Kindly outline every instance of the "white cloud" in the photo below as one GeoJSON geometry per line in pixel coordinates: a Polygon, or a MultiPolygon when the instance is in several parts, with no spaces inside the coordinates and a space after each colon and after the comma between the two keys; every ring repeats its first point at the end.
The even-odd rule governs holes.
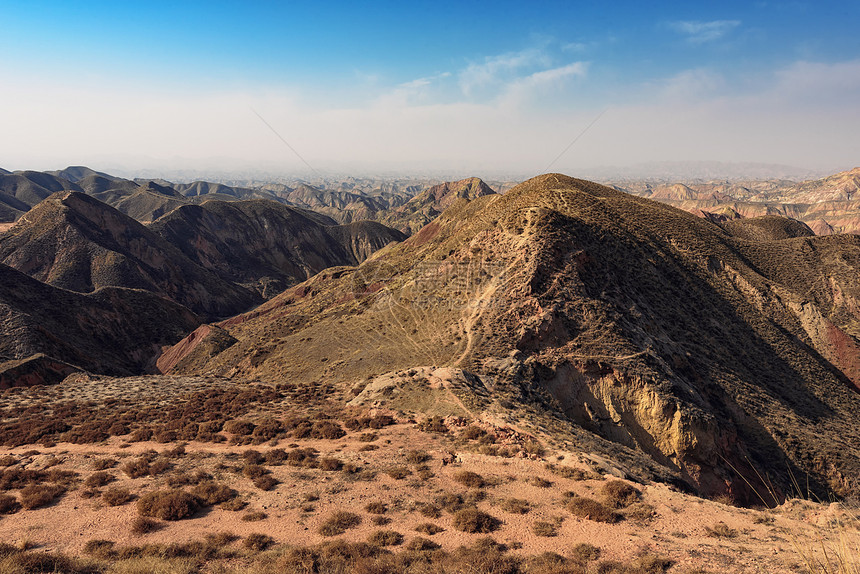
{"type": "Polygon", "coordinates": [[[459,73],[459,85],[466,96],[472,96],[478,89],[492,86],[509,79],[511,75],[522,69],[550,65],[550,58],[541,50],[533,48],[525,50],[486,58],[482,63],[471,63],[459,73]]]}
{"type": "Polygon", "coordinates": [[[742,23],[737,20],[716,20],[707,22],[697,21],[676,21],[669,24],[671,28],[686,36],[687,41],[694,44],[700,44],[715,41],[727,35],[742,23]]]}

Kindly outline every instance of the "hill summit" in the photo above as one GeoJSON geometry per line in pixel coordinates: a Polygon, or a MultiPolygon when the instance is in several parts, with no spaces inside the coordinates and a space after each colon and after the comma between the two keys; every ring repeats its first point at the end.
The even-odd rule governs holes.
{"type": "Polygon", "coordinates": [[[215,354],[178,364],[194,365],[195,371],[249,378],[273,377],[297,382],[327,380],[359,385],[381,374],[424,365],[458,367],[480,378],[484,387],[511,398],[513,404],[537,404],[587,432],[605,452],[639,452],[698,492],[753,502],[750,485],[765,488],[757,477],[779,473],[774,486],[784,493],[790,488],[789,475],[810,477],[810,487],[820,495],[860,493],[860,436],[852,418],[860,406],[860,284],[860,236],[813,237],[783,224],[783,233],[730,233],[719,226],[668,206],[557,173],[527,180],[504,195],[486,194],[454,205],[407,240],[382,251],[358,267],[328,269],[250,312],[219,324],[236,341],[215,354]]]}

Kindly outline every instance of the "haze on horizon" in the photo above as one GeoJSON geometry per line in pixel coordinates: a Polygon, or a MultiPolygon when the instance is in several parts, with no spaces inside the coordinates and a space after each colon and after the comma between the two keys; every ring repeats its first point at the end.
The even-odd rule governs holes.
{"type": "Polygon", "coordinates": [[[284,141],[317,171],[451,171],[540,173],[546,169],[570,173],[589,168],[672,161],[761,162],[833,171],[859,165],[856,142],[860,127],[860,5],[848,2],[722,2],[712,6],[618,2],[598,7],[587,3],[555,2],[531,3],[497,2],[489,9],[462,2],[376,3],[371,7],[332,2],[324,12],[318,3],[232,2],[139,3],[90,2],[80,5],[50,0],[38,2],[0,2],[5,29],[0,41],[0,126],[0,167],[8,169],[57,169],[74,164],[102,169],[258,170],[284,174],[308,169],[284,141]],[[594,122],[557,162],[550,164],[590,123],[594,122]]]}

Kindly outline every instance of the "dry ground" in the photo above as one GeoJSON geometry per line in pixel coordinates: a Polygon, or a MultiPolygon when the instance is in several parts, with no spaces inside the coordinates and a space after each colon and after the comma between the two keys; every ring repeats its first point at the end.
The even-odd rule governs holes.
{"type": "MultiPolygon", "coordinates": [[[[449,551],[478,544],[488,535],[507,547],[506,555],[525,557],[553,552],[570,559],[581,557],[585,543],[600,550],[584,568],[608,573],[611,560],[631,564],[645,556],[669,559],[640,572],[807,572],[803,554],[820,554],[817,540],[841,533],[857,542],[858,528],[841,506],[791,500],[774,509],[743,509],[686,495],[664,484],[629,484],[642,494],[627,500],[604,492],[607,484],[620,485],[615,477],[597,474],[585,453],[541,449],[546,442],[483,420],[454,417],[430,420],[406,411],[344,409],[343,397],[332,395],[312,400],[286,396],[258,405],[227,422],[220,442],[132,440],[131,432],[84,445],[47,439],[39,443],[0,448],[0,493],[26,506],[22,483],[12,480],[23,470],[43,472],[32,481],[43,486],[61,484],[67,492],[44,506],[0,514],[0,541],[38,553],[56,552],[77,556],[94,553],[94,540],[112,541],[118,547],[191,542],[216,533],[229,533],[244,540],[256,532],[272,537],[274,546],[267,550],[244,549],[242,540],[223,544],[237,550],[229,559],[198,560],[192,570],[219,571],[248,564],[260,556],[283,551],[284,545],[312,546],[336,539],[352,542],[366,541],[379,530],[399,532],[375,538],[377,546],[392,542],[395,554],[421,536],[449,551]],[[183,520],[154,520],[154,532],[136,534],[132,529],[141,514],[140,501],[147,493],[178,488],[190,493],[200,484],[213,482],[237,491],[227,504],[204,505],[183,520]],[[314,417],[342,430],[319,439],[297,428],[264,441],[229,421],[260,421],[261,415],[290,417],[303,408],[314,417]],[[611,522],[597,522],[599,511],[574,515],[569,502],[584,497],[608,504],[611,522]],[[322,526],[337,511],[350,511],[359,517],[332,537],[322,526]],[[476,524],[457,507],[490,514],[483,532],[463,532],[476,524]],[[127,489],[133,499],[110,507],[112,489],[127,489]],[[133,478],[134,466],[150,473],[133,478]]],[[[130,401],[169,408],[173,399],[213,388],[230,389],[234,384],[226,380],[180,377],[113,379],[77,377],[55,387],[5,391],[0,396],[4,424],[14,420],[14,406],[49,405],[73,399],[100,402],[101,415],[130,401]]]]}

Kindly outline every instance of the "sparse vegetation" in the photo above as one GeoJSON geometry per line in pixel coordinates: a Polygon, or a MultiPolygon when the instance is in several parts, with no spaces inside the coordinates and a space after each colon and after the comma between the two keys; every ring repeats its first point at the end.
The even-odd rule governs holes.
{"type": "Polygon", "coordinates": [[[426,522],[420,524],[415,527],[415,531],[431,536],[443,531],[445,529],[433,523],[426,522]]]}
{"type": "Polygon", "coordinates": [[[199,498],[187,492],[177,489],[151,492],[141,496],[137,504],[137,508],[140,515],[171,521],[187,518],[195,514],[202,504],[199,498]]]}
{"type": "Polygon", "coordinates": [[[486,483],[484,479],[480,474],[470,471],[463,470],[456,473],[453,475],[454,480],[471,488],[482,488],[486,483]]]}
{"type": "Polygon", "coordinates": [[[102,494],[102,501],[109,506],[118,506],[126,504],[134,499],[134,496],[128,488],[116,486],[118,487],[112,487],[106,490],[102,494]]]}
{"type": "Polygon", "coordinates": [[[617,522],[620,518],[618,514],[600,502],[586,497],[573,497],[568,502],[566,507],[569,512],[578,517],[598,522],[611,523],[617,522]]]}
{"type": "Polygon", "coordinates": [[[138,535],[146,534],[157,530],[163,527],[162,523],[147,517],[141,516],[137,516],[132,523],[131,530],[132,533],[138,535]]]}
{"type": "Polygon", "coordinates": [[[499,505],[500,508],[505,511],[514,514],[525,514],[529,512],[531,508],[529,502],[525,500],[516,498],[509,498],[501,501],[499,505]]]}
{"type": "Polygon", "coordinates": [[[18,511],[21,507],[16,497],[11,495],[4,494],[0,494],[0,514],[12,514],[18,511]]]}
{"type": "Polygon", "coordinates": [[[711,527],[705,527],[705,531],[708,536],[718,538],[723,538],[730,539],[738,537],[738,531],[731,528],[723,522],[718,522],[711,527]]]}
{"type": "Polygon", "coordinates": [[[378,501],[374,501],[376,502],[371,502],[365,505],[365,509],[368,513],[380,515],[386,513],[388,509],[387,505],[385,503],[378,501]]]}
{"type": "Polygon", "coordinates": [[[271,546],[274,542],[273,538],[267,535],[259,533],[253,533],[243,538],[242,544],[245,548],[259,552],[264,550],[271,546]]]}
{"type": "Polygon", "coordinates": [[[31,484],[20,490],[20,505],[25,509],[30,510],[40,508],[51,504],[67,490],[63,486],[56,485],[31,484]]]}
{"type": "Polygon", "coordinates": [[[453,519],[453,524],[456,529],[468,533],[490,533],[497,529],[501,524],[499,520],[490,515],[475,508],[464,508],[455,513],[453,519]]]}
{"type": "Polygon", "coordinates": [[[599,492],[603,502],[607,507],[615,509],[623,509],[639,501],[641,497],[641,492],[635,488],[624,482],[619,480],[609,480],[602,485],[599,492]]]}
{"type": "Polygon", "coordinates": [[[269,516],[265,512],[259,511],[251,511],[253,512],[248,512],[244,514],[241,518],[242,521],[250,522],[261,521],[267,518],[269,516]]]}
{"type": "Polygon", "coordinates": [[[382,547],[387,546],[393,546],[400,545],[403,541],[404,537],[401,533],[391,530],[379,530],[372,533],[368,538],[368,542],[373,545],[382,547]]]}
{"type": "Polygon", "coordinates": [[[558,535],[557,527],[554,523],[543,521],[537,520],[532,525],[532,531],[536,536],[545,537],[553,537],[558,535]]]}
{"type": "Polygon", "coordinates": [[[335,536],[343,533],[348,529],[353,528],[361,523],[361,516],[347,511],[335,511],[319,527],[318,532],[324,536],[335,536]]]}

